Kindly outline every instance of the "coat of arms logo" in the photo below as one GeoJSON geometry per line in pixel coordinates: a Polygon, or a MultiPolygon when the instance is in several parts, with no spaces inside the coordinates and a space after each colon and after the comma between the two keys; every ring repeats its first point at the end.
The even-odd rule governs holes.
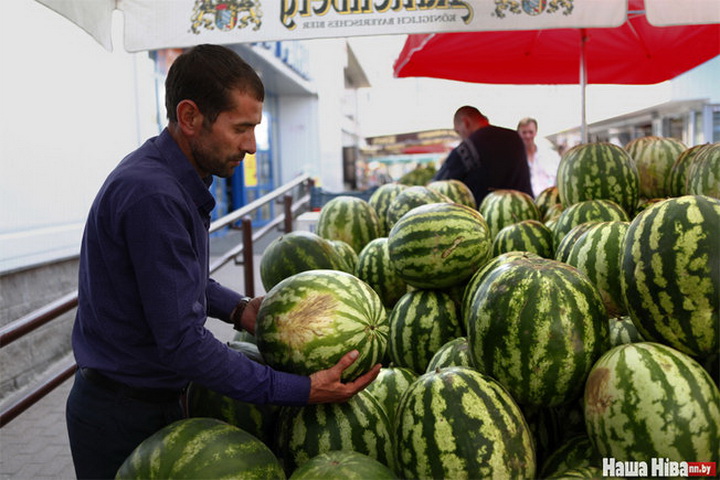
{"type": "Polygon", "coordinates": [[[499,18],[504,18],[507,12],[515,14],[519,14],[523,13],[534,16],[544,12],[550,14],[561,11],[563,15],[571,15],[573,8],[573,0],[495,0],[495,9],[494,14],[499,18]]]}
{"type": "Polygon", "coordinates": [[[191,17],[191,32],[195,34],[200,34],[202,30],[209,30],[230,31],[236,28],[241,29],[253,24],[253,30],[258,30],[262,23],[262,19],[261,0],[196,0],[191,17]]]}

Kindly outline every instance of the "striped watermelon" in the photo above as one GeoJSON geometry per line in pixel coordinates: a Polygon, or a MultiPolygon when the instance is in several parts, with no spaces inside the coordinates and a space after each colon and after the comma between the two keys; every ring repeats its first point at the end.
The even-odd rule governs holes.
{"type": "Polygon", "coordinates": [[[431,164],[427,164],[425,165],[418,165],[415,169],[404,174],[398,181],[398,183],[409,186],[423,186],[430,182],[438,170],[431,164]]]}
{"type": "Polygon", "coordinates": [[[398,194],[392,201],[387,209],[386,218],[387,226],[390,230],[401,217],[411,210],[419,206],[435,203],[452,203],[452,200],[442,194],[423,186],[413,186],[405,189],[398,194]]]}
{"type": "Polygon", "coordinates": [[[629,221],[629,217],[625,210],[616,203],[608,200],[588,200],[582,202],[576,203],[565,209],[559,217],[553,231],[555,245],[558,245],[562,239],[574,226],[590,221],[602,222],[603,221],[629,221]]]}
{"type": "Polygon", "coordinates": [[[559,243],[555,242],[555,254],[554,259],[562,262],[567,263],[567,259],[576,241],[594,225],[601,222],[593,221],[584,222],[571,228],[562,238],[559,243]]]}
{"type": "Polygon", "coordinates": [[[666,188],[666,182],[676,158],[687,148],[681,141],[668,137],[647,136],[634,139],[625,145],[625,149],[634,161],[638,171],[640,182],[640,196],[646,198],[652,198],[667,197],[669,193],[666,188]]]}
{"type": "Polygon", "coordinates": [[[289,480],[315,480],[322,479],[329,480],[333,479],[344,480],[366,480],[370,479],[385,480],[395,480],[395,474],[386,466],[369,456],[356,452],[335,450],[315,456],[292,473],[289,480]]]}
{"type": "Polygon", "coordinates": [[[387,315],[380,299],[371,287],[356,277],[344,272],[329,270],[313,270],[300,273],[282,281],[267,293],[258,312],[255,333],[258,347],[268,365],[279,370],[305,375],[334,366],[343,355],[356,348],[361,355],[343,374],[343,379],[352,379],[367,371],[380,361],[385,354],[388,330],[387,315]]]}
{"type": "Polygon", "coordinates": [[[558,204],[561,204],[558,187],[556,186],[552,186],[546,188],[537,195],[534,201],[540,213],[542,220],[550,208],[558,204]]]}
{"type": "Polygon", "coordinates": [[[719,351],[720,344],[720,200],[704,196],[684,196],[664,200],[649,208],[633,219],[625,237],[621,281],[624,300],[633,321],[644,338],[650,341],[665,343],[688,354],[703,357],[719,351]]]}
{"type": "Polygon", "coordinates": [[[418,288],[444,288],[458,284],[466,280],[481,266],[485,263],[490,253],[491,241],[487,224],[479,212],[468,207],[450,203],[436,203],[417,207],[407,213],[392,227],[388,239],[390,259],[398,275],[408,284],[418,288]]]}
{"type": "Polygon", "coordinates": [[[404,394],[398,408],[398,415],[394,428],[396,472],[401,479],[481,479],[485,478],[530,479],[535,477],[536,462],[532,438],[527,425],[519,408],[507,391],[493,379],[466,367],[453,367],[422,375],[404,394]]]}
{"type": "Polygon", "coordinates": [[[630,155],[620,147],[609,143],[598,142],[575,146],[569,150],[562,156],[558,169],[557,182],[561,203],[567,208],[574,204],[589,200],[609,200],[619,205],[627,212],[632,212],[638,203],[640,187],[638,170],[630,155]]]}
{"type": "Polygon", "coordinates": [[[461,307],[460,311],[462,316],[462,322],[465,332],[468,332],[468,328],[469,314],[472,310],[472,306],[477,289],[487,275],[497,267],[514,259],[522,257],[541,258],[536,254],[529,252],[521,252],[515,251],[499,255],[491,259],[472,276],[471,280],[467,284],[462,299],[461,307]]]}
{"type": "Polygon", "coordinates": [[[643,337],[640,334],[629,316],[622,316],[620,317],[611,317],[609,320],[609,338],[611,347],[619,346],[619,345],[644,341],[643,337]]]}
{"type": "Polygon", "coordinates": [[[449,198],[452,202],[470,207],[474,209],[478,207],[477,206],[474,195],[467,185],[460,181],[455,179],[450,179],[446,180],[441,180],[430,182],[427,186],[428,188],[444,195],[449,198]]]}
{"type": "Polygon", "coordinates": [[[335,450],[352,451],[367,455],[392,469],[392,442],[388,417],[377,399],[370,393],[363,390],[343,403],[316,404],[299,407],[282,407],[279,418],[275,450],[285,470],[289,475],[317,455],[335,450]]]}
{"type": "Polygon", "coordinates": [[[720,392],[706,371],[692,358],[668,346],[649,342],[642,342],[618,346],[605,353],[594,366],[587,380],[584,397],[586,426],[588,435],[602,457],[612,457],[619,461],[633,461],[656,458],[690,462],[717,460],[720,449],[720,392]]]}
{"type": "Polygon", "coordinates": [[[394,425],[395,413],[402,395],[417,378],[418,374],[407,368],[391,366],[382,368],[376,379],[367,386],[365,390],[375,396],[382,406],[388,417],[390,425],[394,425]]]}
{"type": "Polygon", "coordinates": [[[358,254],[366,244],[373,239],[379,237],[381,231],[380,222],[374,209],[368,202],[358,197],[346,196],[339,196],[330,200],[322,207],[316,227],[317,234],[329,240],[340,240],[349,244],[358,254]]]}
{"type": "Polygon", "coordinates": [[[547,225],[550,221],[558,218],[564,209],[563,205],[558,203],[550,207],[546,212],[542,219],[543,223],[547,225]]]}
{"type": "Polygon", "coordinates": [[[474,365],[503,384],[520,404],[549,407],[569,402],[581,395],[582,385],[595,360],[608,348],[608,332],[607,315],[598,291],[581,271],[564,263],[542,258],[517,257],[489,272],[477,289],[468,319],[470,350],[474,365]]]}
{"type": "Polygon", "coordinates": [[[566,471],[574,468],[593,467],[600,467],[602,464],[602,459],[586,434],[582,433],[571,437],[567,440],[548,456],[542,465],[540,478],[551,478],[566,471]]]}
{"type": "Polygon", "coordinates": [[[260,274],[264,289],[268,291],[278,283],[286,278],[304,271],[319,269],[344,270],[345,262],[330,242],[316,234],[305,231],[294,231],[282,235],[272,241],[264,251],[260,261],[260,274]]]}
{"type": "Polygon", "coordinates": [[[716,198],[720,198],[720,141],[706,147],[696,156],[690,168],[687,181],[687,193],[691,195],[704,195],[716,198]]]}
{"type": "Polygon", "coordinates": [[[398,299],[404,295],[407,291],[407,285],[397,274],[390,260],[387,237],[382,237],[373,240],[365,246],[358,256],[358,262],[356,268],[355,275],[372,287],[379,296],[382,302],[386,308],[390,309],[394,306],[398,299]]]}
{"type": "Polygon", "coordinates": [[[629,222],[613,221],[611,222],[601,222],[590,226],[586,232],[577,239],[569,252],[566,263],[576,267],[586,274],[591,281],[598,289],[601,295],[607,311],[610,316],[617,316],[623,314],[627,311],[623,301],[620,281],[621,273],[621,259],[623,251],[624,238],[629,226],[629,222]]]}
{"type": "Polygon", "coordinates": [[[354,273],[358,260],[358,255],[348,243],[340,240],[330,240],[329,242],[341,259],[341,268],[336,269],[350,273],[354,273]]]}
{"type": "Polygon", "coordinates": [[[480,212],[487,222],[490,229],[490,233],[492,240],[505,226],[525,220],[540,220],[541,216],[538,208],[535,204],[532,197],[526,193],[515,190],[505,190],[492,190],[482,201],[479,207],[480,212]]]}
{"type": "Polygon", "coordinates": [[[388,345],[388,351],[391,361],[397,366],[408,368],[417,373],[425,372],[429,363],[436,351],[448,341],[461,335],[460,321],[455,303],[449,295],[435,290],[417,290],[405,294],[397,303],[389,315],[390,330],[388,345]]]}
{"type": "Polygon", "coordinates": [[[458,337],[449,341],[437,350],[429,362],[425,373],[431,372],[437,369],[459,366],[472,367],[472,363],[469,350],[469,344],[466,337],[458,337]]]}
{"type": "Polygon", "coordinates": [[[176,421],[146,439],[135,449],[118,470],[115,479],[176,479],[209,478],[284,479],[285,475],[279,462],[270,449],[258,439],[243,430],[216,419],[206,418],[192,418],[176,421]]]}
{"type": "Polygon", "coordinates": [[[546,258],[553,258],[554,254],[552,231],[542,223],[536,220],[524,220],[510,225],[509,225],[500,230],[494,239],[492,246],[492,255],[497,256],[503,253],[514,251],[526,251],[534,253],[546,258]]]}
{"type": "Polygon", "coordinates": [[[379,186],[371,196],[368,201],[371,206],[375,209],[380,223],[380,237],[386,237],[390,229],[387,223],[387,212],[389,207],[392,202],[404,189],[408,188],[407,185],[403,185],[398,183],[390,183],[379,186]]]}
{"type": "Polygon", "coordinates": [[[692,167],[694,161],[697,156],[703,149],[708,148],[709,144],[703,144],[690,147],[679,154],[672,166],[666,181],[665,189],[668,195],[674,197],[686,195],[688,193],[687,186],[688,175],[692,167]]]}

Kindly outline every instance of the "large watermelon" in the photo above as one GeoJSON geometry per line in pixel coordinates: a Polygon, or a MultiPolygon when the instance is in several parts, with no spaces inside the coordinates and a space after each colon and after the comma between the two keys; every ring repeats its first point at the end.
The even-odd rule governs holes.
{"type": "Polygon", "coordinates": [[[554,260],[526,257],[516,257],[490,271],[477,288],[468,317],[468,338],[473,362],[477,369],[493,377],[506,387],[520,404],[549,407],[569,402],[581,395],[583,383],[594,362],[608,347],[607,314],[597,289],[582,272],[571,266],[554,260]]]}
{"type": "Polygon", "coordinates": [[[502,190],[494,190],[484,197],[478,209],[486,221],[490,229],[491,239],[494,239],[500,230],[509,225],[525,220],[541,220],[540,212],[532,197],[526,193],[515,190],[500,189],[502,190]]]}
{"type": "Polygon", "coordinates": [[[366,480],[370,479],[377,480],[393,480],[397,477],[388,467],[367,455],[352,451],[333,450],[314,457],[297,469],[290,475],[290,480],[366,480]]]}
{"type": "Polygon", "coordinates": [[[647,209],[633,219],[625,237],[621,281],[624,300],[632,319],[645,339],[668,344],[690,355],[706,356],[719,351],[720,345],[720,200],[704,196],[684,196],[664,200],[647,209]]]}
{"type": "Polygon", "coordinates": [[[444,195],[455,203],[467,206],[471,208],[477,208],[476,202],[473,194],[469,187],[461,181],[454,179],[449,179],[447,180],[441,180],[430,182],[427,186],[428,188],[444,195]]]}
{"type": "Polygon", "coordinates": [[[392,442],[388,417],[379,401],[370,393],[363,390],[343,403],[335,403],[308,405],[301,407],[283,407],[279,415],[276,445],[275,450],[286,472],[291,473],[317,455],[335,450],[353,451],[367,455],[392,469],[392,442]]]}
{"type": "Polygon", "coordinates": [[[666,188],[667,179],[678,156],[687,148],[681,141],[669,137],[647,136],[631,140],[624,148],[633,159],[638,171],[640,183],[640,196],[646,198],[655,198],[664,197],[670,194],[666,188]]]}
{"type": "Polygon", "coordinates": [[[260,262],[260,274],[264,289],[268,291],[278,283],[286,278],[304,271],[319,269],[344,270],[345,262],[329,241],[316,234],[305,231],[294,231],[282,235],[271,242],[263,253],[260,262]]]}
{"type": "Polygon", "coordinates": [[[360,356],[343,374],[344,379],[354,378],[367,371],[382,360],[386,350],[387,335],[389,330],[386,312],[378,295],[364,282],[348,273],[330,270],[313,270],[300,273],[282,281],[267,293],[258,312],[255,333],[258,347],[268,365],[283,371],[307,375],[334,366],[344,354],[354,349],[359,350],[360,356]]]}
{"type": "Polygon", "coordinates": [[[488,258],[491,246],[491,240],[487,224],[479,212],[468,207],[450,203],[436,203],[417,207],[407,213],[392,227],[388,239],[390,259],[398,275],[408,284],[418,288],[445,288],[461,283],[470,277],[488,258]]]}
{"type": "Polygon", "coordinates": [[[387,223],[387,210],[392,202],[404,189],[408,188],[407,185],[403,185],[398,183],[391,183],[382,185],[375,190],[367,202],[376,210],[380,225],[379,237],[387,237],[390,228],[387,223]]]}
{"type": "Polygon", "coordinates": [[[687,184],[687,193],[693,195],[705,195],[720,199],[720,141],[703,149],[695,158],[688,173],[687,184]]]}
{"type": "Polygon", "coordinates": [[[566,262],[576,267],[585,273],[594,285],[598,288],[609,315],[614,316],[623,315],[626,311],[622,297],[620,275],[621,277],[621,259],[623,251],[624,239],[630,222],[613,221],[594,224],[582,235],[576,240],[569,253],[566,262]]]}
{"type": "Polygon", "coordinates": [[[561,202],[565,208],[577,203],[589,200],[609,200],[619,205],[627,212],[633,212],[638,202],[639,196],[639,175],[636,167],[630,155],[620,147],[609,143],[599,142],[579,145],[572,148],[563,154],[558,168],[557,183],[561,202]]]}
{"type": "Polygon", "coordinates": [[[357,254],[371,240],[380,236],[381,230],[380,222],[374,208],[366,201],[358,197],[346,196],[339,196],[330,200],[322,207],[317,224],[317,234],[329,240],[340,240],[349,244],[357,254]]]}
{"type": "MultiPolygon", "coordinates": [[[[274,480],[286,478],[282,468],[270,449],[258,439],[243,430],[216,419],[206,418],[191,418],[177,421],[160,430],[142,442],[130,455],[118,470],[116,479],[178,479],[223,478],[262,479],[274,480]]],[[[106,440],[111,443],[112,438],[106,440]]]]}
{"type": "Polygon", "coordinates": [[[703,149],[708,148],[710,144],[702,144],[688,148],[678,155],[667,177],[665,186],[667,194],[674,197],[681,196],[688,194],[687,185],[688,175],[690,172],[695,159],[699,153],[703,152],[703,149]]]}
{"type": "Polygon", "coordinates": [[[373,240],[365,246],[358,256],[358,260],[355,273],[357,277],[364,281],[373,288],[380,297],[385,307],[391,310],[399,298],[400,298],[407,292],[408,286],[397,274],[390,260],[388,241],[388,237],[381,237],[373,240]]]}
{"type": "Polygon", "coordinates": [[[396,222],[405,214],[411,210],[419,206],[435,203],[452,203],[451,199],[436,191],[423,186],[412,186],[403,190],[395,197],[387,208],[386,217],[386,222],[388,230],[392,229],[396,222]]]}
{"type": "Polygon", "coordinates": [[[437,350],[448,341],[461,335],[462,333],[455,303],[449,295],[436,290],[417,290],[405,294],[397,303],[389,315],[390,331],[388,345],[388,351],[391,361],[397,366],[408,368],[419,374],[425,372],[429,362],[437,350]]]}
{"type": "Polygon", "coordinates": [[[391,366],[382,368],[376,379],[367,386],[365,390],[375,396],[383,407],[388,417],[391,426],[394,422],[396,409],[402,395],[417,378],[418,374],[407,368],[391,366]]]}
{"type": "Polygon", "coordinates": [[[564,236],[575,226],[590,221],[600,222],[605,221],[629,221],[629,217],[625,210],[616,203],[608,200],[588,200],[582,202],[576,203],[563,210],[553,230],[554,239],[555,245],[559,245],[564,236]]]}
{"type": "Polygon", "coordinates": [[[611,457],[618,461],[665,459],[680,462],[717,461],[720,450],[720,392],[704,368],[690,357],[668,346],[649,342],[622,345],[609,350],[595,364],[587,380],[584,397],[586,426],[588,435],[602,457],[611,457]]]}
{"type": "Polygon", "coordinates": [[[405,392],[398,408],[398,416],[394,426],[396,474],[402,479],[481,479],[485,478],[530,479],[535,477],[536,461],[531,434],[519,408],[507,391],[493,379],[466,367],[453,367],[424,374],[405,392]]]}
{"type": "Polygon", "coordinates": [[[497,256],[503,253],[514,251],[526,251],[535,253],[545,258],[554,258],[553,238],[553,234],[551,230],[542,223],[536,220],[524,220],[510,225],[509,225],[500,230],[493,240],[492,249],[492,255],[497,256]]]}

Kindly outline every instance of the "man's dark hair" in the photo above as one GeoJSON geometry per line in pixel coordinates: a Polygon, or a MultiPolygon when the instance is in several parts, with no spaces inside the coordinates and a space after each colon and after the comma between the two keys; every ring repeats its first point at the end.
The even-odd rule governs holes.
{"type": "Polygon", "coordinates": [[[252,67],[248,64],[236,53],[228,48],[216,45],[205,44],[196,46],[177,57],[170,67],[165,84],[167,117],[170,122],[177,122],[176,107],[182,100],[193,100],[203,115],[208,125],[214,123],[220,113],[234,107],[229,93],[233,89],[252,96],[259,101],[264,101],[264,87],[262,81],[252,67]]]}
{"type": "Polygon", "coordinates": [[[487,117],[479,111],[476,107],[466,105],[457,109],[454,115],[454,122],[456,122],[460,119],[466,117],[474,120],[481,121],[488,121],[487,117]]]}

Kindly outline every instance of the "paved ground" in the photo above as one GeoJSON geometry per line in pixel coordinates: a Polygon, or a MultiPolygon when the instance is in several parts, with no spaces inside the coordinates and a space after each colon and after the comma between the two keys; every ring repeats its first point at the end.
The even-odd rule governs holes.
{"type": "MultiPolygon", "coordinates": [[[[75,475],[68,443],[64,409],[66,400],[72,384],[71,378],[13,420],[0,430],[0,480],[73,479],[75,475]]],[[[214,276],[220,283],[243,292],[243,269],[232,262],[219,270],[214,276]]],[[[225,342],[233,338],[234,332],[230,326],[211,318],[208,322],[208,328],[219,338],[225,342]]],[[[215,239],[212,250],[217,253],[227,251],[235,238],[215,239]]],[[[271,238],[255,245],[255,271],[258,272],[260,254],[271,238]]],[[[263,290],[258,273],[255,280],[256,295],[262,294],[263,290]]],[[[72,357],[67,356],[60,364],[72,357]]]]}

